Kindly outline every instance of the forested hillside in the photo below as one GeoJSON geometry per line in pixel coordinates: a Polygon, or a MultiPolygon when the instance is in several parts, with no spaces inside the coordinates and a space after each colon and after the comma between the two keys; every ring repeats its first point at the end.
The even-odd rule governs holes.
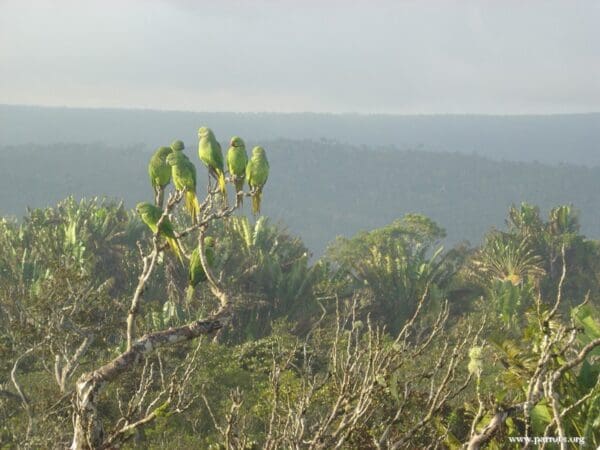
{"type": "Polygon", "coordinates": [[[600,450],[600,0],[504,1],[137,1],[0,0],[0,450],[600,450]]]}
{"type": "MultiPolygon", "coordinates": [[[[277,140],[262,142],[269,153],[272,170],[264,210],[274,221],[281,220],[295,233],[302,237],[310,250],[317,256],[322,253],[327,243],[337,235],[349,236],[360,230],[382,226],[409,212],[422,213],[443,224],[447,231],[449,245],[465,239],[476,245],[490,227],[504,225],[504,213],[510,205],[526,201],[539,205],[545,211],[557,204],[571,203],[584,212],[581,216],[582,232],[590,237],[600,237],[600,169],[565,165],[552,166],[534,162],[526,163],[494,161],[474,155],[419,151],[406,151],[391,147],[350,146],[330,141],[310,141],[277,140]]],[[[0,214],[22,217],[26,206],[37,207],[48,206],[73,193],[80,197],[105,195],[124,199],[130,209],[141,199],[152,200],[152,190],[148,187],[146,163],[154,147],[142,145],[112,146],[98,143],[0,146],[0,214]]],[[[198,162],[196,139],[187,142],[191,158],[198,162]]],[[[206,185],[206,170],[199,170],[199,185],[206,185]]]]}
{"type": "MultiPolygon", "coordinates": [[[[556,205],[547,216],[533,205],[523,204],[506,211],[507,227],[486,233],[477,248],[440,249],[444,229],[425,215],[410,214],[378,228],[335,240],[323,258],[311,263],[303,241],[265,218],[232,217],[236,204],[225,205],[217,189],[200,198],[202,209],[191,217],[181,193],[167,188],[163,207],[141,202],[133,213],[113,201],[66,199],[50,208],[31,210],[21,223],[0,218],[0,447],[5,448],[71,448],[78,450],[113,448],[257,450],[287,448],[364,450],[428,448],[433,443],[447,449],[522,448],[522,437],[553,439],[565,448],[596,448],[600,443],[600,304],[600,244],[581,235],[578,213],[566,205],[556,205]]],[[[264,201],[267,205],[271,186],[267,184],[264,201]]]]}
{"type": "Polygon", "coordinates": [[[0,105],[0,145],[28,144],[85,143],[101,142],[109,146],[124,147],[140,143],[151,147],[157,142],[170,142],[175,135],[190,143],[196,139],[194,131],[198,123],[210,123],[220,136],[231,136],[237,133],[249,140],[270,141],[281,138],[318,141],[323,138],[353,145],[366,145],[370,149],[389,145],[402,150],[472,153],[498,160],[539,161],[545,163],[567,162],[580,165],[593,166],[600,165],[600,113],[584,114],[534,116],[526,115],[504,116],[466,115],[372,115],[296,113],[290,114],[262,113],[225,113],[107,109],[50,108],[45,107],[0,105]]]}

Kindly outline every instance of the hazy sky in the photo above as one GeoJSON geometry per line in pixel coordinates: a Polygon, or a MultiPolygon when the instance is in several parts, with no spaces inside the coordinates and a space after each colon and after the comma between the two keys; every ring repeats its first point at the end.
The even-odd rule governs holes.
{"type": "Polygon", "coordinates": [[[174,0],[66,1],[0,0],[0,103],[106,107],[128,107],[204,111],[296,111],[390,113],[538,113],[600,111],[600,1],[484,0],[477,1],[427,0],[413,1],[391,0],[352,1],[348,0],[210,1],[174,0]]]}

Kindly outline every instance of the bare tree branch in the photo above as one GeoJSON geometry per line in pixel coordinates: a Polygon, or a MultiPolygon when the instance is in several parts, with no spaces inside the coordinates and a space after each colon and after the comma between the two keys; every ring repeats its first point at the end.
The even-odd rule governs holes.
{"type": "MultiPolygon", "coordinates": [[[[205,320],[198,320],[186,325],[145,335],[134,343],[132,348],[103,366],[89,373],[82,375],[76,383],[75,416],[75,431],[71,447],[72,450],[101,448],[105,440],[103,422],[97,411],[97,404],[102,388],[130,370],[146,356],[161,348],[174,345],[191,340],[203,335],[209,335],[226,326],[230,320],[230,315],[226,310],[205,320]]],[[[140,423],[136,428],[144,424],[140,423]]]]}

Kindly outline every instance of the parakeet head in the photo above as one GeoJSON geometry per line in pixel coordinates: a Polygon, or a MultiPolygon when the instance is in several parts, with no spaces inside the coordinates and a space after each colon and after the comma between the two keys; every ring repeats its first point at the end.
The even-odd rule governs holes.
{"type": "Polygon", "coordinates": [[[265,155],[265,151],[262,147],[258,146],[257,146],[253,148],[252,154],[255,155],[259,155],[263,156],[265,155]]]}
{"type": "Polygon", "coordinates": [[[200,127],[198,131],[198,134],[199,138],[205,138],[209,137],[214,136],[214,134],[212,130],[210,128],[206,127],[200,127]]]}
{"type": "Polygon", "coordinates": [[[166,158],[165,162],[171,166],[177,165],[179,163],[184,159],[185,159],[185,155],[182,152],[178,151],[172,151],[166,158]]]}
{"type": "Polygon", "coordinates": [[[158,148],[156,152],[159,156],[160,157],[164,159],[165,158],[173,151],[171,147],[162,146],[158,148]]]}
{"type": "Polygon", "coordinates": [[[184,143],[180,140],[176,140],[172,142],[171,145],[172,150],[177,151],[181,151],[185,148],[184,143]]]}
{"type": "Polygon", "coordinates": [[[204,239],[204,243],[205,247],[214,247],[214,238],[212,237],[207,237],[204,239]]]}
{"type": "Polygon", "coordinates": [[[145,202],[141,202],[136,205],[136,212],[140,215],[146,214],[149,210],[151,207],[151,205],[149,203],[145,202]]]}
{"type": "Polygon", "coordinates": [[[245,147],[245,143],[244,143],[243,139],[237,136],[235,136],[231,138],[230,142],[230,146],[235,147],[245,147]]]}

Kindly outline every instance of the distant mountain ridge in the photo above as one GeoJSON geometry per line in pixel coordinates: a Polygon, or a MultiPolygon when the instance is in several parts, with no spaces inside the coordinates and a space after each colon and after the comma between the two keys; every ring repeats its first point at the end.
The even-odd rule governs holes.
{"type": "MultiPolygon", "coordinates": [[[[589,168],[571,165],[548,165],[532,162],[504,162],[473,155],[392,149],[355,147],[333,142],[288,140],[257,141],[247,140],[248,148],[259,143],[266,147],[271,167],[271,174],[263,196],[263,212],[274,220],[284,222],[294,234],[299,234],[317,257],[337,234],[349,236],[360,230],[380,227],[412,211],[428,215],[448,231],[448,245],[466,239],[476,245],[491,226],[502,227],[509,206],[524,201],[539,205],[545,215],[549,207],[572,202],[582,213],[581,222],[584,233],[593,238],[600,238],[600,168],[589,168]]],[[[162,141],[152,145],[108,146],[104,144],[67,144],[0,146],[0,215],[23,216],[26,206],[39,207],[51,205],[72,193],[75,197],[105,195],[124,199],[130,209],[139,201],[152,201],[152,193],[147,176],[147,165],[150,154],[162,141]]],[[[198,159],[196,143],[190,143],[186,151],[198,169],[199,193],[206,184],[206,172],[198,159]]],[[[244,213],[251,214],[247,204],[244,213]]]]}
{"type": "Polygon", "coordinates": [[[600,113],[557,115],[490,116],[486,115],[375,115],[296,113],[224,113],[113,109],[93,109],[0,105],[0,145],[72,143],[103,143],[109,146],[125,146],[139,144],[152,147],[179,137],[187,142],[195,142],[197,128],[201,125],[210,125],[223,141],[235,134],[250,140],[292,139],[329,140],[355,146],[365,145],[369,148],[387,146],[403,150],[419,150],[475,154],[498,160],[537,161],[548,164],[567,163],[589,166],[600,166],[600,113]]]}

